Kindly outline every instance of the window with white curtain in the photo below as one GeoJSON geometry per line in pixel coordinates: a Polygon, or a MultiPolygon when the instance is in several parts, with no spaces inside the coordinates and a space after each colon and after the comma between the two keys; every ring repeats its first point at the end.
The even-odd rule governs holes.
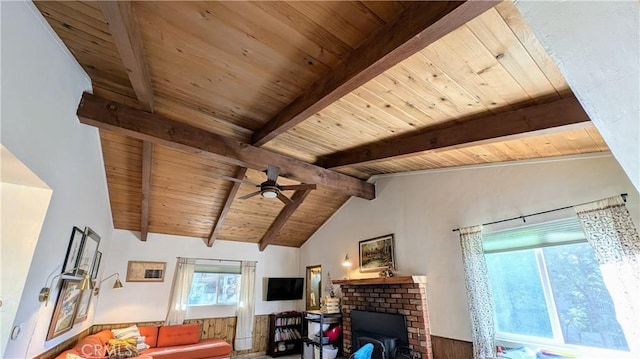
{"type": "Polygon", "coordinates": [[[231,305],[238,304],[240,289],[240,262],[230,262],[222,264],[216,262],[210,263],[200,263],[196,264],[189,295],[188,302],[189,306],[231,305]]]}
{"type": "Polygon", "coordinates": [[[617,320],[611,296],[605,285],[593,250],[588,243],[577,218],[554,221],[491,233],[483,233],[483,243],[490,281],[495,319],[496,339],[505,343],[516,344],[528,344],[541,347],[576,349],[581,353],[598,353],[612,358],[629,351],[623,330],[617,320]]]}

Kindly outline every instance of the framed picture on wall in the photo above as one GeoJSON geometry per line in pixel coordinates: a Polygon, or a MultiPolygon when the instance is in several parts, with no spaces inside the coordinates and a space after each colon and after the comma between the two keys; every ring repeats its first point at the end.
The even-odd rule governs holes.
{"type": "Polygon", "coordinates": [[[85,234],[81,251],[76,267],[75,276],[82,276],[86,273],[91,271],[99,244],[101,238],[98,234],[89,227],[86,227],[84,232],[85,234]]]}
{"type": "MultiPolygon", "coordinates": [[[[58,336],[70,330],[74,323],[75,317],[78,307],[78,303],[82,292],[80,289],[81,280],[63,280],[63,284],[58,296],[47,335],[46,340],[49,340],[58,336]]],[[[86,292],[91,292],[87,290],[86,292]]]]}
{"type": "Polygon", "coordinates": [[[321,290],[322,274],[322,270],[321,265],[317,265],[313,266],[308,266],[306,269],[306,310],[315,310],[320,309],[320,302],[322,294],[321,290]]]}
{"type": "MultiPolygon", "coordinates": [[[[78,308],[75,316],[74,323],[78,323],[83,321],[87,319],[91,299],[93,292],[92,290],[83,290],[77,304],[78,308]]],[[[95,282],[94,285],[95,287],[95,282]]]]}
{"type": "Polygon", "coordinates": [[[166,262],[138,261],[128,261],[126,282],[163,282],[166,269],[166,262]]]}
{"type": "Polygon", "coordinates": [[[379,271],[387,269],[395,269],[394,246],[394,238],[393,234],[383,236],[365,240],[359,242],[359,258],[360,272],[368,272],[379,271]]]}
{"type": "Polygon", "coordinates": [[[63,267],[62,269],[62,273],[75,273],[76,264],[79,256],[85,234],[80,228],[74,226],[72,230],[71,236],[63,267]]]}
{"type": "Polygon", "coordinates": [[[102,253],[103,252],[97,251],[93,263],[91,271],[91,279],[92,279],[96,280],[99,269],[101,261],[102,253]]]}

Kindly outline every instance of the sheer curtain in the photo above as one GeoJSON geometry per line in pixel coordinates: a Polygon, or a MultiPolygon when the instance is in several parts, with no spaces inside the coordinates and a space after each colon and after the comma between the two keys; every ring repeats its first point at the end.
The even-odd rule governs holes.
{"type": "Polygon", "coordinates": [[[574,207],[589,242],[593,248],[601,270],[604,281],[612,297],[616,311],[617,319],[624,331],[628,346],[632,353],[640,355],[640,240],[636,229],[621,197],[617,196],[574,207]]]}
{"type": "Polygon", "coordinates": [[[165,324],[170,325],[183,324],[186,314],[190,289],[195,267],[195,259],[183,258],[178,258],[176,268],[172,289],[170,302],[165,324]]]}
{"type": "Polygon", "coordinates": [[[253,340],[253,331],[255,308],[255,282],[256,262],[252,261],[242,261],[241,265],[240,296],[236,311],[237,320],[236,325],[236,333],[234,345],[234,350],[246,350],[252,348],[253,340]]]}
{"type": "Polygon", "coordinates": [[[463,260],[468,303],[470,313],[473,344],[474,358],[479,359],[495,357],[496,353],[493,306],[490,289],[487,265],[486,264],[482,242],[482,226],[474,226],[460,229],[460,239],[463,260]]]}

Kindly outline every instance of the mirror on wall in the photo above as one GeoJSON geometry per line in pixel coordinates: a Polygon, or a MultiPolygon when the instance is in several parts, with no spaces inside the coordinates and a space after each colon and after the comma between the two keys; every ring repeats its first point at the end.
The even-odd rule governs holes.
{"type": "Polygon", "coordinates": [[[321,265],[316,265],[314,266],[308,266],[306,269],[306,310],[319,310],[320,308],[321,291],[322,273],[321,265]]]}

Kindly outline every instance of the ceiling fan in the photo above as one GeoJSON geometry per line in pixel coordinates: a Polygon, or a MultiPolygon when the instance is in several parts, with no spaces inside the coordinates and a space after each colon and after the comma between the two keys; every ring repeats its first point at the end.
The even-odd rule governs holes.
{"type": "Polygon", "coordinates": [[[265,172],[267,176],[267,180],[259,184],[236,178],[227,176],[223,176],[224,179],[243,184],[251,185],[259,188],[259,190],[238,198],[243,200],[250,198],[259,194],[263,197],[268,199],[277,198],[285,204],[288,204],[293,202],[290,198],[284,195],[281,191],[294,190],[311,190],[316,189],[316,184],[280,185],[276,182],[280,172],[280,167],[269,165],[265,172]]]}

